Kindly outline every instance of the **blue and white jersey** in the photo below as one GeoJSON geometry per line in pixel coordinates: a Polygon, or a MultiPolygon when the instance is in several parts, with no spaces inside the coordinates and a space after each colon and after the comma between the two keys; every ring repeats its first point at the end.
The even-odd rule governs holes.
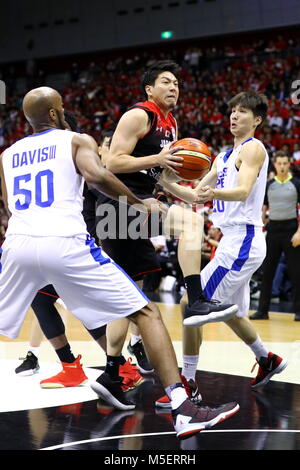
{"type": "Polygon", "coordinates": [[[82,214],[83,199],[82,195],[84,181],[81,175],[77,173],[72,156],[72,139],[75,133],[68,131],[56,129],[49,130],[23,138],[4,151],[3,156],[3,166],[8,198],[8,206],[12,215],[9,221],[6,236],[18,234],[37,236],[59,236],[68,237],[88,233],[82,214]]]}
{"type": "MultiPolygon", "coordinates": [[[[247,224],[262,227],[262,210],[265,192],[269,159],[268,154],[262,142],[254,138],[250,138],[262,146],[265,152],[265,160],[249,196],[245,201],[231,201],[213,200],[213,209],[212,220],[214,225],[219,228],[247,224]]],[[[232,189],[236,187],[238,183],[238,169],[235,165],[243,144],[251,139],[249,139],[237,147],[220,153],[216,158],[217,172],[218,177],[217,180],[216,189],[232,189]]]]}

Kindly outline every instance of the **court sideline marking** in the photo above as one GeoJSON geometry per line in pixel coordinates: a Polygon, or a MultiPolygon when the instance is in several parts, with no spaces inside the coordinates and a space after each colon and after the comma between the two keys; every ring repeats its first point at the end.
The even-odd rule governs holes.
{"type": "MultiPolygon", "coordinates": [[[[129,438],[144,437],[155,436],[170,435],[174,435],[177,433],[176,432],[152,433],[134,434],[126,435],[110,436],[101,438],[97,438],[79,441],[64,443],[57,445],[39,449],[40,450],[54,450],[66,447],[70,447],[75,445],[79,445],[83,444],[96,442],[101,441],[121,439],[129,438]]],[[[266,429],[230,429],[226,430],[205,430],[201,431],[201,434],[206,433],[234,433],[251,432],[251,433],[255,432],[268,433],[272,432],[277,433],[300,433],[300,430],[288,430],[266,429]]]]}

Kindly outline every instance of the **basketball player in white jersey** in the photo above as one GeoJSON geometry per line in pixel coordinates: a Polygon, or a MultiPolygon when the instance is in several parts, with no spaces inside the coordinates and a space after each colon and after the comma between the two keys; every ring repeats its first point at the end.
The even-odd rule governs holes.
{"type": "MultiPolygon", "coordinates": [[[[246,91],[235,96],[229,103],[230,111],[230,130],[234,137],[233,148],[218,155],[214,161],[210,171],[197,186],[194,190],[185,187],[184,189],[174,182],[175,177],[168,172],[163,175],[164,185],[169,191],[188,202],[203,203],[213,200],[213,209],[212,220],[214,225],[220,228],[223,234],[214,257],[201,272],[201,286],[205,297],[236,304],[240,307],[235,317],[225,323],[249,346],[255,355],[259,366],[258,376],[251,382],[253,390],[267,383],[274,374],[282,371],[288,365],[286,361],[266,349],[248,318],[250,295],[249,283],[252,276],[262,263],[266,253],[265,237],[262,231],[262,209],[266,184],[269,158],[264,145],[254,137],[255,131],[267,115],[267,101],[265,96],[252,91],[246,91]]],[[[202,340],[202,330],[189,327],[196,325],[200,326],[208,322],[206,317],[204,321],[201,316],[196,317],[189,311],[185,295],[181,303],[184,314],[184,322],[185,327],[183,342],[183,374],[187,379],[195,377],[198,360],[199,350],[202,340]]],[[[211,321],[219,321],[211,314],[211,321]]],[[[167,405],[166,399],[161,403],[167,405]]]]}
{"type": "MultiPolygon", "coordinates": [[[[118,318],[129,316],[139,327],[149,358],[159,374],[166,391],[170,395],[174,422],[178,438],[184,439],[229,417],[238,411],[239,405],[235,402],[223,405],[216,409],[195,407],[189,400],[179,375],[174,349],[157,307],[151,303],[137,286],[94,242],[88,235],[82,214],[82,191],[84,179],[111,197],[126,196],[129,204],[140,203],[142,210],[148,211],[152,201],[141,201],[109,171],[102,167],[97,153],[92,150],[86,136],[65,131],[64,112],[62,99],[58,92],[48,87],[42,87],[30,91],[24,98],[23,111],[33,130],[33,134],[17,142],[3,152],[0,159],[0,173],[3,195],[11,214],[1,260],[2,270],[0,277],[0,333],[13,339],[18,335],[28,309],[38,290],[48,284],[52,284],[69,309],[89,329],[97,328],[118,318]]],[[[114,381],[104,372],[91,387],[99,395],[110,400],[123,396],[120,380],[114,381]]],[[[123,401],[124,409],[132,409],[135,405],[123,401]]]]}

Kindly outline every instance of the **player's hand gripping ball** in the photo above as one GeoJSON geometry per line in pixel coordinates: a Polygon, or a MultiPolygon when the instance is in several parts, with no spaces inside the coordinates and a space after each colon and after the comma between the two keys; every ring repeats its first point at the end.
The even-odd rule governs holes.
{"type": "Polygon", "coordinates": [[[193,138],[185,138],[175,142],[171,146],[172,149],[178,147],[183,147],[184,149],[180,150],[172,155],[175,155],[184,158],[184,161],[182,162],[183,166],[176,168],[178,175],[182,180],[189,181],[200,179],[209,171],[211,163],[211,153],[207,145],[203,142],[197,139],[193,138]]]}

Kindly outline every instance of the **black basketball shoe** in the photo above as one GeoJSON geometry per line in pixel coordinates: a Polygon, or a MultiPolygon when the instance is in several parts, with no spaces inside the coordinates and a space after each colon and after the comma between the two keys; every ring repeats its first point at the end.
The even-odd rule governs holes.
{"type": "Polygon", "coordinates": [[[139,370],[142,374],[150,374],[154,372],[153,366],[152,366],[147,357],[143,344],[141,340],[140,340],[132,346],[129,341],[129,343],[127,347],[128,352],[132,355],[134,355],[137,361],[137,366],[139,370]]]}
{"type": "Polygon", "coordinates": [[[32,375],[38,372],[40,368],[38,361],[38,358],[30,351],[28,351],[26,358],[22,358],[20,359],[24,359],[22,363],[22,364],[15,369],[15,373],[18,375],[23,376],[27,376],[32,375]]]}
{"type": "Polygon", "coordinates": [[[187,305],[184,316],[183,325],[186,326],[200,326],[212,322],[217,322],[226,321],[232,318],[238,311],[238,306],[234,304],[224,304],[218,301],[213,299],[209,300],[203,294],[200,298],[191,305],[187,305]]]}
{"type": "Polygon", "coordinates": [[[117,380],[112,380],[108,374],[104,372],[104,373],[99,376],[95,382],[91,384],[91,387],[98,396],[106,401],[107,403],[120,410],[130,410],[135,408],[135,404],[127,400],[125,394],[122,389],[122,379],[120,376],[117,380]]]}

